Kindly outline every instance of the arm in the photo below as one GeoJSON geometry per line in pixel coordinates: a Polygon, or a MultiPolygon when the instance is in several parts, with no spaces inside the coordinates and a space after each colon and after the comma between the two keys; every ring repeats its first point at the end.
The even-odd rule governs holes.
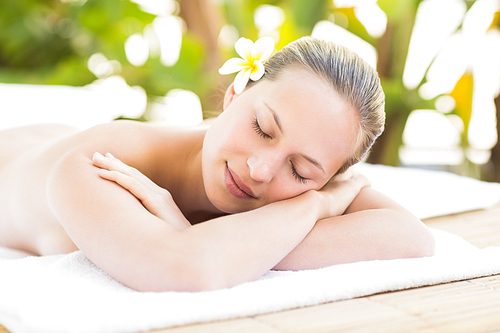
{"type": "Polygon", "coordinates": [[[73,241],[93,262],[119,281],[137,290],[203,290],[227,287],[258,278],[274,266],[304,239],[319,218],[328,216],[321,197],[314,191],[307,192],[300,196],[241,214],[226,216],[180,230],[150,213],[131,193],[115,183],[102,179],[99,175],[99,169],[93,166],[89,149],[76,149],[66,154],[57,164],[48,180],[47,193],[51,208],[73,241]]]}
{"type": "MultiPolygon", "coordinates": [[[[389,259],[431,256],[434,251],[434,243],[433,236],[425,225],[405,209],[387,197],[367,186],[366,179],[351,169],[348,173],[339,176],[322,191],[332,196],[329,201],[336,204],[334,211],[329,212],[330,217],[320,220],[302,242],[289,253],[273,268],[280,270],[294,270],[318,268],[336,264],[378,259],[389,259]],[[331,191],[335,186],[337,191],[331,191]]],[[[104,166],[115,170],[112,177],[108,174],[102,175],[132,191],[135,196],[144,200],[145,207],[155,215],[165,206],[161,200],[149,200],[155,197],[154,193],[163,191],[141,174],[136,172],[131,172],[127,166],[116,159],[116,163],[104,166]],[[129,183],[138,179],[142,180],[134,184],[129,183]],[[146,185],[141,187],[141,183],[146,185]]]]}
{"type": "Polygon", "coordinates": [[[369,187],[364,187],[343,215],[328,218],[318,221],[313,229],[302,242],[281,261],[274,269],[283,270],[312,269],[337,264],[369,260],[376,260],[432,256],[434,252],[434,239],[429,229],[419,220],[405,209],[386,196],[369,187]]]}

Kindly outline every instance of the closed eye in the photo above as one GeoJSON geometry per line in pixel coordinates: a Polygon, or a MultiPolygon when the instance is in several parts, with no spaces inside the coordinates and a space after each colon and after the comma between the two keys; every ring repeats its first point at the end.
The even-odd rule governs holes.
{"type": "MultiPolygon", "coordinates": [[[[264,132],[260,126],[256,117],[255,117],[252,123],[252,126],[258,135],[265,139],[272,139],[272,137],[265,132],[264,132]]],[[[308,181],[308,179],[301,176],[297,171],[292,161],[290,161],[290,164],[293,177],[299,182],[305,185],[308,181]]]]}
{"type": "Polygon", "coordinates": [[[297,171],[292,161],[290,161],[291,168],[293,177],[299,182],[303,184],[306,184],[308,180],[308,179],[301,176],[297,171]]]}
{"type": "Polygon", "coordinates": [[[259,135],[263,138],[268,139],[272,139],[272,137],[263,131],[260,126],[256,117],[255,117],[252,123],[252,126],[258,135],[259,135]]]}

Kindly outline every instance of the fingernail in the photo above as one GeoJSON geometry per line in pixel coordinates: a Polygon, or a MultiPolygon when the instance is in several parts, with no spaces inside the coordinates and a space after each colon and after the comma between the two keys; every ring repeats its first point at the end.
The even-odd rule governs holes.
{"type": "Polygon", "coordinates": [[[102,160],[103,156],[103,155],[98,152],[96,152],[95,154],[94,152],[93,158],[96,159],[102,160]]]}
{"type": "Polygon", "coordinates": [[[114,157],[111,153],[107,152],[109,153],[106,153],[106,156],[109,157],[115,158],[114,157]]]}

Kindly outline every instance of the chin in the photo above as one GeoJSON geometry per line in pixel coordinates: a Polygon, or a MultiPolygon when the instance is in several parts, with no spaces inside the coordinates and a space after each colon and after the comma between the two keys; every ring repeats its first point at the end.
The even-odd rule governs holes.
{"type": "MultiPolygon", "coordinates": [[[[244,212],[263,206],[254,200],[250,200],[240,199],[235,197],[230,194],[224,186],[222,181],[219,183],[215,181],[216,177],[207,177],[203,179],[209,180],[204,183],[205,193],[208,199],[213,206],[218,210],[226,214],[232,214],[244,212]]],[[[216,172],[212,172],[212,174],[216,174],[216,172]]],[[[224,162],[224,169],[226,164],[224,162]]]]}
{"type": "Polygon", "coordinates": [[[215,207],[222,212],[227,214],[231,214],[240,213],[250,210],[254,208],[245,208],[240,205],[228,203],[228,202],[224,200],[220,200],[219,202],[215,200],[214,201],[210,200],[215,207]]]}
{"type": "Polygon", "coordinates": [[[246,205],[238,199],[234,198],[228,194],[227,196],[219,195],[211,195],[207,193],[207,196],[212,205],[218,210],[226,214],[232,214],[245,212],[259,207],[255,205],[250,205],[247,203],[246,205]]]}

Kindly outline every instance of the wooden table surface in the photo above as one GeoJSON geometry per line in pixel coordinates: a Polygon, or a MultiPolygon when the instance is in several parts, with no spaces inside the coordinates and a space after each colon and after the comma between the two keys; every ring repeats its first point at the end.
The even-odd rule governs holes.
{"type": "MultiPolygon", "coordinates": [[[[390,292],[314,306],[217,322],[191,325],[151,331],[153,333],[239,332],[269,333],[318,332],[500,332],[500,275],[394,292],[390,292]]],[[[491,209],[463,213],[428,219],[424,221],[430,227],[451,232],[460,236],[477,246],[482,248],[492,245],[500,246],[500,205],[491,209]]],[[[7,329],[0,325],[0,333],[8,333],[7,329]]]]}

